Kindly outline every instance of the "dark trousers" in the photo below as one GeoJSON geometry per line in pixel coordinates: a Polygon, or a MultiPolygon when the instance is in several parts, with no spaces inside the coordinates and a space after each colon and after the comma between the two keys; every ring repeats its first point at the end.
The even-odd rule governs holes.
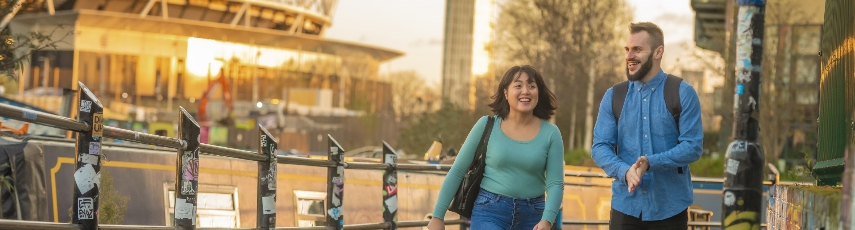
{"type": "Polygon", "coordinates": [[[679,230],[686,230],[688,227],[687,223],[688,221],[688,214],[686,210],[676,215],[663,220],[653,221],[642,221],[641,218],[637,218],[620,212],[612,208],[610,216],[609,227],[610,230],[679,230]]]}

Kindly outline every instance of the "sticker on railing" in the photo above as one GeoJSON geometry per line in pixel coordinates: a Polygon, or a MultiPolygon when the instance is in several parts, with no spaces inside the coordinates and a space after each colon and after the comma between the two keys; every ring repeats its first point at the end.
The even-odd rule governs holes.
{"type": "Polygon", "coordinates": [[[338,147],[330,147],[331,154],[334,155],[338,155],[338,147]]]}
{"type": "Polygon", "coordinates": [[[740,162],[736,160],[732,159],[728,159],[726,166],[726,172],[730,174],[735,175],[738,171],[738,169],[740,162]]]}
{"type": "Polygon", "coordinates": [[[88,192],[96,186],[96,185],[100,183],[100,175],[96,173],[92,165],[90,164],[86,164],[83,166],[74,173],[75,181],[81,194],[88,192]]]}
{"type": "Polygon", "coordinates": [[[182,187],[181,191],[182,195],[193,195],[195,194],[195,190],[193,189],[192,182],[190,181],[184,180],[182,184],[182,187]]]}
{"type": "Polygon", "coordinates": [[[78,198],[78,219],[94,219],[94,202],[92,198],[78,198]]]}
{"type": "Polygon", "coordinates": [[[271,196],[266,196],[262,197],[262,202],[263,214],[274,214],[276,213],[276,209],[275,194],[271,196]]]}
{"type": "Polygon", "coordinates": [[[101,147],[101,143],[97,142],[90,142],[89,145],[89,154],[95,155],[99,155],[101,150],[100,147],[101,147]]]}
{"type": "Polygon", "coordinates": [[[92,101],[85,100],[81,100],[80,107],[80,111],[83,112],[89,113],[91,110],[92,101]]]}
{"type": "Polygon", "coordinates": [[[333,195],[332,198],[332,202],[333,206],[337,206],[336,207],[341,205],[341,199],[337,196],[333,195]]]}
{"type": "Polygon", "coordinates": [[[267,147],[267,135],[261,135],[261,147],[267,147]]]}
{"type": "Polygon", "coordinates": [[[37,118],[37,114],[31,111],[25,110],[22,111],[23,115],[22,115],[24,119],[36,120],[37,118]]]}
{"type": "Polygon", "coordinates": [[[267,182],[268,190],[276,190],[277,186],[277,181],[275,176],[277,172],[277,163],[275,162],[271,162],[269,166],[270,170],[269,169],[269,173],[267,176],[267,182]]]}

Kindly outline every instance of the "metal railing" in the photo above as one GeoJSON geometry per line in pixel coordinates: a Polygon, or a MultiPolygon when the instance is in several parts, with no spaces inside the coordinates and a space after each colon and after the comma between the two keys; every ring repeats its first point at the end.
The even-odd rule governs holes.
{"type": "MultiPolygon", "coordinates": [[[[72,210],[72,220],[70,224],[32,221],[0,220],[0,229],[81,229],[85,230],[108,229],[166,229],[189,230],[197,229],[195,219],[199,174],[199,155],[213,155],[259,162],[258,180],[257,224],[255,229],[395,229],[399,227],[426,227],[429,221],[396,221],[397,207],[386,206],[398,202],[383,202],[383,222],[345,225],[342,207],[344,200],[344,169],[373,170],[383,170],[383,200],[397,200],[397,170],[424,171],[448,171],[451,165],[397,164],[396,153],[387,143],[383,143],[383,163],[344,162],[344,150],[332,136],[328,136],[329,148],[327,160],[284,156],[277,156],[278,141],[262,126],[258,125],[259,135],[258,152],[234,149],[200,143],[201,127],[181,106],[177,138],[166,137],[117,128],[103,125],[103,106],[84,84],[78,83],[80,89],[77,102],[78,120],[3,104],[0,104],[0,116],[22,121],[76,132],[74,190],[72,210]],[[98,194],[100,189],[94,189],[98,183],[101,164],[101,143],[104,138],[111,138],[175,149],[177,158],[176,170],[174,226],[98,225],[98,194]],[[326,226],[314,227],[276,227],[276,169],[278,164],[288,164],[328,168],[326,210],[326,226]]],[[[469,227],[466,219],[446,220],[445,225],[460,225],[462,229],[469,227]]],[[[218,229],[214,228],[197,228],[202,229],[218,229]]]]}
{"type": "MultiPolygon", "coordinates": [[[[0,229],[81,229],[85,230],[106,229],[165,229],[188,230],[196,229],[193,216],[196,211],[196,198],[198,187],[199,154],[220,156],[259,162],[258,176],[257,229],[396,229],[400,227],[425,227],[430,221],[396,221],[397,207],[391,209],[383,202],[383,222],[344,225],[342,208],[344,191],[343,173],[345,169],[372,170],[383,170],[383,190],[397,189],[397,170],[422,171],[448,171],[452,165],[397,164],[395,150],[384,142],[382,163],[344,162],[344,150],[332,136],[328,136],[329,148],[327,160],[285,156],[277,156],[278,141],[266,129],[259,125],[259,151],[253,152],[200,143],[201,126],[181,106],[177,138],[165,137],[102,125],[103,106],[85,85],[79,83],[80,91],[78,95],[78,120],[3,104],[0,104],[0,116],[21,121],[77,132],[75,148],[75,181],[71,224],[33,221],[0,220],[0,229]],[[93,189],[100,177],[94,176],[100,173],[101,157],[100,152],[102,138],[111,138],[175,149],[177,158],[176,173],[174,226],[98,225],[98,189],[93,189]],[[327,226],[311,227],[275,227],[276,213],[276,164],[288,164],[328,168],[327,182],[326,217],[327,226]]],[[[607,225],[609,220],[564,220],[563,225],[607,225]]],[[[592,172],[566,172],[565,176],[608,178],[607,174],[592,172]]],[[[468,227],[468,219],[446,220],[445,225],[460,225],[463,230],[468,227]]],[[[720,222],[689,222],[689,226],[721,226],[720,222]]],[[[397,199],[397,191],[383,192],[383,200],[397,199]]],[[[220,229],[216,228],[197,228],[202,229],[220,229]]]]}

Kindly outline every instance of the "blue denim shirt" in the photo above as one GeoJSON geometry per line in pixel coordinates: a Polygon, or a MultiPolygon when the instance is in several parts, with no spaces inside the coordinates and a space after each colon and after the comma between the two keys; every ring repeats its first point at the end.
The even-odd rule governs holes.
{"type": "Polygon", "coordinates": [[[693,203],[693,190],[690,171],[687,166],[698,159],[702,152],[703,135],[700,103],[696,92],[692,86],[685,82],[680,84],[680,101],[682,108],[678,133],[674,119],[666,107],[663,91],[667,75],[661,70],[650,82],[630,81],[627,93],[618,124],[616,124],[612,109],[613,88],[606,91],[601,103],[594,131],[592,154],[594,160],[610,177],[615,178],[612,187],[612,208],[630,216],[641,217],[643,221],[663,220],[680,213],[693,203]],[[632,193],[628,193],[628,187],[625,177],[627,171],[640,156],[646,156],[650,165],[639,186],[632,193]],[[615,154],[614,147],[617,143],[619,154],[615,154]]]}

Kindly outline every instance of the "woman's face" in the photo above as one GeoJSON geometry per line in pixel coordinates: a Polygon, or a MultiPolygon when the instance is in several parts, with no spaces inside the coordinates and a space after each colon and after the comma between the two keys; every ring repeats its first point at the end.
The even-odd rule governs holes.
{"type": "Polygon", "coordinates": [[[520,71],[508,87],[504,91],[505,96],[509,104],[510,112],[528,113],[531,114],[538,103],[538,88],[534,79],[529,76],[524,71],[520,71]]]}

